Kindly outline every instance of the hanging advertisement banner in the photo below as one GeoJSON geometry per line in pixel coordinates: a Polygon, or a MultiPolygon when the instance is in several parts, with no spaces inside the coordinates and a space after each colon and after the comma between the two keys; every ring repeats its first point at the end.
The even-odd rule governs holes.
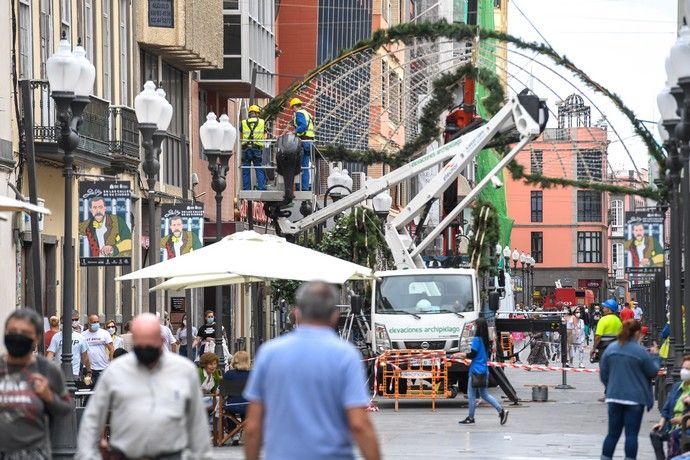
{"type": "Polygon", "coordinates": [[[131,233],[133,216],[132,212],[131,193],[132,187],[130,181],[81,181],[79,185],[79,253],[81,266],[109,266],[122,265],[127,266],[131,265],[132,243],[131,233]]]}
{"type": "Polygon", "coordinates": [[[164,261],[199,249],[203,246],[204,208],[201,204],[177,204],[173,205],[162,205],[161,210],[161,227],[160,260],[164,261]]]}
{"type": "Polygon", "coordinates": [[[661,212],[646,211],[642,212],[626,212],[626,226],[625,230],[626,240],[624,248],[625,252],[625,273],[651,273],[664,269],[664,232],[663,228],[664,222],[664,216],[661,212]]]}

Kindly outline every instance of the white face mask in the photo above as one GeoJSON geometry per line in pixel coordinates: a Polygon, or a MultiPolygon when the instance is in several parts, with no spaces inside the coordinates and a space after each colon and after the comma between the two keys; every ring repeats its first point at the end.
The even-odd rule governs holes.
{"type": "Polygon", "coordinates": [[[108,328],[107,330],[111,335],[115,334],[116,330],[116,328],[112,327],[108,328]]]}
{"type": "Polygon", "coordinates": [[[690,381],[690,370],[688,369],[682,368],[680,371],[680,377],[683,382],[687,382],[690,381]]]}

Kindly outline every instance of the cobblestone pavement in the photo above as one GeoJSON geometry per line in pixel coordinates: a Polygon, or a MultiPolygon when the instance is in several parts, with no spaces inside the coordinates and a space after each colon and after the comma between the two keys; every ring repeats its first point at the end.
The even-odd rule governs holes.
{"type": "MultiPolygon", "coordinates": [[[[523,402],[518,406],[508,406],[510,417],[507,425],[500,427],[494,408],[483,402],[476,412],[476,425],[467,427],[456,423],[467,415],[466,400],[461,396],[453,400],[440,401],[435,412],[431,412],[431,403],[424,401],[405,401],[400,403],[400,411],[396,413],[392,401],[378,399],[380,411],[371,414],[378,433],[385,459],[508,459],[512,460],[533,459],[598,459],[601,453],[601,445],[607,430],[606,404],[596,400],[604,395],[597,374],[568,374],[568,383],[576,388],[569,390],[555,390],[555,386],[561,382],[561,372],[543,372],[508,369],[507,374],[523,402]],[[540,403],[531,402],[532,388],[535,384],[548,385],[549,402],[540,403]]],[[[640,434],[638,459],[654,459],[653,452],[647,434],[659,416],[656,407],[645,414],[640,434]]],[[[242,447],[215,448],[215,458],[243,459],[242,447]]],[[[615,458],[623,458],[623,436],[616,450],[615,458]]],[[[503,394],[497,387],[490,391],[496,396],[503,394]]]]}

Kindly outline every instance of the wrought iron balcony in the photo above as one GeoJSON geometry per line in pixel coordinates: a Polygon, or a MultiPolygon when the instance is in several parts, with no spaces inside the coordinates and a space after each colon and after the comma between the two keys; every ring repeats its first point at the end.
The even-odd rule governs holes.
{"type": "MultiPolygon", "coordinates": [[[[82,123],[79,130],[81,137],[81,143],[74,153],[76,163],[91,166],[109,167],[111,163],[110,144],[110,124],[109,102],[91,95],[91,101],[84,110],[82,123]]],[[[47,80],[33,80],[31,83],[32,93],[34,123],[33,130],[36,153],[39,158],[61,162],[62,154],[58,152],[57,140],[59,135],[59,127],[55,119],[55,110],[54,103],[50,95],[50,88],[47,80]]]]}
{"type": "Polygon", "coordinates": [[[124,106],[110,106],[110,151],[112,154],[112,166],[117,169],[132,169],[136,170],[140,161],[139,137],[138,124],[134,109],[124,106]]]}

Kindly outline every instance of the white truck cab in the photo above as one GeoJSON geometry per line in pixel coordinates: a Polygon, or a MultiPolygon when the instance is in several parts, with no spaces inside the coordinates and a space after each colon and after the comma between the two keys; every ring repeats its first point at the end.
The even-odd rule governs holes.
{"type": "Polygon", "coordinates": [[[372,348],[377,355],[389,349],[417,349],[444,350],[448,352],[458,352],[467,340],[463,338],[471,331],[473,336],[473,323],[478,318],[481,308],[476,271],[471,269],[429,268],[377,272],[372,292],[371,311],[372,348]]]}

